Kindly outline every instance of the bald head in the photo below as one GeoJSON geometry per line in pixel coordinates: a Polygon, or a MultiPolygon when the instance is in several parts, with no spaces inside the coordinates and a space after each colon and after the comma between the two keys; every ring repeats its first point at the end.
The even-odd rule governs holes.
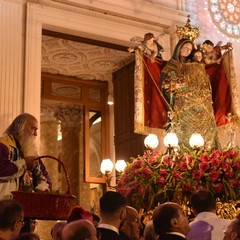
{"type": "Polygon", "coordinates": [[[95,227],[90,221],[81,219],[82,220],[77,220],[67,224],[68,225],[65,225],[62,231],[62,239],[65,240],[83,240],[87,239],[92,240],[97,240],[96,233],[96,229],[95,227]]]}
{"type": "Polygon", "coordinates": [[[140,237],[140,221],[138,213],[136,209],[130,206],[126,206],[126,217],[121,224],[120,228],[120,232],[124,233],[128,238],[132,240],[139,239],[140,237]]]}

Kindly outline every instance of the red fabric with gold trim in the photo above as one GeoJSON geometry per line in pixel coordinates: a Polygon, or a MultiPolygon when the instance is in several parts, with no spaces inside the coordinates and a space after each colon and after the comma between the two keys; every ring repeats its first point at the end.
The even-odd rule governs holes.
{"type": "Polygon", "coordinates": [[[212,88],[212,92],[213,106],[215,118],[217,126],[219,126],[227,124],[227,114],[231,112],[231,102],[232,104],[230,88],[226,74],[223,65],[223,63],[219,64],[215,63],[216,64],[206,65],[206,71],[210,78],[210,80],[212,88]]]}
{"type": "Polygon", "coordinates": [[[144,57],[144,92],[144,97],[145,119],[145,126],[155,128],[165,128],[164,125],[166,124],[167,120],[167,105],[161,95],[160,88],[160,76],[161,70],[165,64],[167,62],[162,60],[157,59],[153,62],[150,58],[144,57]]]}

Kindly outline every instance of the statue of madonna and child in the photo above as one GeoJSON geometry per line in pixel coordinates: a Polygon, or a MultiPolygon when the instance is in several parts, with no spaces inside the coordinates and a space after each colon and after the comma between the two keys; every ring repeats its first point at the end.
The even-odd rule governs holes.
{"type": "Polygon", "coordinates": [[[185,27],[178,27],[176,33],[179,38],[179,40],[175,47],[172,57],[169,61],[163,60],[161,53],[164,49],[157,41],[152,33],[147,33],[145,37],[137,47],[130,49],[135,51],[136,58],[135,67],[135,133],[146,134],[153,133],[164,136],[168,131],[174,131],[179,139],[179,146],[183,152],[185,148],[190,148],[189,143],[189,139],[193,133],[198,133],[203,136],[206,149],[221,149],[219,141],[217,127],[231,123],[230,114],[235,117],[239,113],[237,85],[234,72],[232,56],[232,45],[228,43],[222,47],[221,44],[214,45],[211,40],[207,40],[202,44],[195,45],[194,41],[199,35],[199,28],[192,28],[190,24],[189,17],[185,27]],[[151,35],[152,51],[149,51],[149,47],[145,50],[146,44],[144,40],[151,35]]]}

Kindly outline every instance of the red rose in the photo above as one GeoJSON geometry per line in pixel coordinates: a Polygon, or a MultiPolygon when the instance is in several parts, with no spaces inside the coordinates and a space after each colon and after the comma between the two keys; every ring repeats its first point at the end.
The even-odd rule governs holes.
{"type": "Polygon", "coordinates": [[[174,171],[173,173],[173,177],[177,179],[181,179],[182,177],[181,176],[181,172],[177,171],[174,171]]]}
{"type": "Polygon", "coordinates": [[[231,183],[234,188],[239,188],[240,186],[240,180],[234,180],[236,179],[232,180],[231,179],[231,183]]]}
{"type": "Polygon", "coordinates": [[[216,158],[220,157],[222,154],[220,150],[213,150],[212,152],[212,156],[216,158]]]}
{"type": "Polygon", "coordinates": [[[210,179],[214,182],[218,180],[219,176],[219,175],[218,171],[214,170],[210,171],[209,175],[210,179]]]}
{"type": "Polygon", "coordinates": [[[187,164],[184,160],[183,162],[181,162],[180,166],[180,170],[183,171],[187,170],[187,164]]]}
{"type": "Polygon", "coordinates": [[[202,176],[202,172],[203,174],[202,170],[194,170],[192,173],[192,175],[193,179],[200,180],[202,176]]]}
{"type": "Polygon", "coordinates": [[[210,168],[209,163],[205,162],[203,162],[199,164],[200,171],[201,170],[204,172],[208,170],[210,168]]]}
{"type": "Polygon", "coordinates": [[[222,164],[222,169],[225,171],[229,170],[230,167],[229,164],[230,163],[224,162],[222,164]]]}
{"type": "Polygon", "coordinates": [[[142,162],[139,160],[134,160],[132,164],[134,167],[135,168],[140,168],[142,166],[142,162]]]}
{"type": "Polygon", "coordinates": [[[233,166],[234,166],[235,169],[238,170],[240,169],[240,161],[235,161],[233,166]]]}
{"type": "Polygon", "coordinates": [[[212,163],[212,166],[218,168],[220,167],[221,163],[219,159],[217,158],[213,158],[211,159],[212,163]]]}
{"type": "Polygon", "coordinates": [[[165,183],[165,178],[163,177],[159,177],[158,182],[159,185],[164,185],[165,183]]]}
{"type": "Polygon", "coordinates": [[[200,160],[203,162],[209,162],[210,158],[209,155],[204,155],[200,157],[200,160]]]}
{"type": "Polygon", "coordinates": [[[234,175],[234,173],[233,169],[229,168],[225,173],[227,177],[232,178],[234,175]]]}
{"type": "Polygon", "coordinates": [[[217,183],[217,185],[216,183],[214,187],[213,187],[215,191],[215,192],[219,193],[223,191],[223,184],[221,183],[217,183]]]}
{"type": "Polygon", "coordinates": [[[152,173],[151,169],[146,167],[146,169],[145,167],[142,171],[142,176],[146,179],[150,178],[152,173]]]}
{"type": "Polygon", "coordinates": [[[148,161],[150,163],[148,164],[152,164],[156,163],[157,159],[156,157],[150,157],[148,161]]]}
{"type": "Polygon", "coordinates": [[[163,169],[159,171],[160,176],[165,177],[168,175],[168,170],[164,169],[163,169]]]}

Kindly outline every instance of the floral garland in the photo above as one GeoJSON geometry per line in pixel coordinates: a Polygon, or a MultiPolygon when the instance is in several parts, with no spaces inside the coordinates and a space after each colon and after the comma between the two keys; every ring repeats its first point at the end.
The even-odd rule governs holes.
{"type": "Polygon", "coordinates": [[[149,150],[145,151],[144,155],[136,158],[131,158],[131,161],[125,169],[124,173],[120,177],[117,186],[118,191],[127,197],[129,204],[139,209],[143,208],[147,211],[152,209],[159,203],[169,201],[173,201],[187,205],[189,201],[190,196],[193,191],[203,188],[209,189],[214,194],[215,198],[223,202],[235,201],[240,199],[240,153],[239,149],[232,149],[225,151],[213,150],[209,153],[203,150],[189,150],[185,153],[181,154],[164,154],[159,151],[154,152],[149,150]]]}

